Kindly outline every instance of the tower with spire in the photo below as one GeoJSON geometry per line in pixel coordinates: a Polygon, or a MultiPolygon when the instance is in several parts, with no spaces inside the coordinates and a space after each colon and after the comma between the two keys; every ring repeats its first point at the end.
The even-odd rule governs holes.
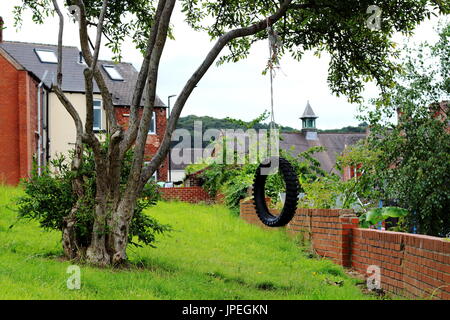
{"type": "Polygon", "coordinates": [[[315,114],[310,104],[309,99],[307,103],[307,104],[302,116],[300,118],[302,121],[302,132],[311,132],[311,131],[315,132],[317,131],[316,124],[316,119],[319,117],[315,115],[315,114]]]}

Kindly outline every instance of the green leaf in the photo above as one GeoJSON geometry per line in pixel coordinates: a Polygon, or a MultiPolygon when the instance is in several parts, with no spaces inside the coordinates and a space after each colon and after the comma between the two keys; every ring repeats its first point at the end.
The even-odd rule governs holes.
{"type": "Polygon", "coordinates": [[[384,219],[391,217],[396,218],[405,217],[407,214],[408,216],[408,211],[406,209],[395,207],[384,207],[381,209],[381,213],[384,219]]]}
{"type": "Polygon", "coordinates": [[[379,222],[384,220],[382,213],[382,208],[375,208],[377,209],[373,209],[367,212],[366,217],[366,221],[371,223],[373,225],[378,223],[379,222]]]}

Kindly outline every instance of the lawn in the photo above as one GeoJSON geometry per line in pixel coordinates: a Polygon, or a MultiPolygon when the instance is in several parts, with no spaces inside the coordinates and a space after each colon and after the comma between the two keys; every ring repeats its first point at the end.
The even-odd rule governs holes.
{"type": "Polygon", "coordinates": [[[66,272],[71,263],[61,259],[60,233],[41,230],[34,222],[16,220],[14,209],[14,198],[21,193],[20,189],[0,186],[0,299],[236,299],[374,299],[374,296],[362,293],[358,281],[347,276],[342,268],[325,259],[312,258],[281,230],[264,230],[244,222],[222,206],[200,205],[161,202],[147,212],[162,222],[171,224],[175,230],[169,234],[158,237],[157,249],[130,247],[129,256],[133,266],[127,269],[100,269],[81,264],[81,290],[67,290],[66,282],[69,276],[66,272]]]}

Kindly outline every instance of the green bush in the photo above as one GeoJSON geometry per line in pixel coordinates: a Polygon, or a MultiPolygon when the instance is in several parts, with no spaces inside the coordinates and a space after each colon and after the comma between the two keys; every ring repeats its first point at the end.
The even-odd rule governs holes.
{"type": "MultiPolygon", "coordinates": [[[[72,183],[75,173],[71,171],[66,158],[61,155],[51,161],[50,166],[43,168],[40,176],[35,164],[30,178],[22,181],[26,194],[18,199],[18,217],[24,219],[29,219],[38,221],[41,227],[47,230],[54,230],[63,231],[64,218],[68,216],[77,200],[72,190],[72,183]]],[[[93,229],[96,187],[95,181],[96,177],[95,165],[92,150],[86,147],[83,159],[83,163],[79,173],[83,178],[84,184],[84,194],[81,200],[82,204],[76,212],[76,221],[75,230],[78,244],[84,247],[88,247],[90,243],[93,229]]],[[[159,199],[158,187],[152,180],[145,187],[136,205],[129,232],[128,240],[130,244],[141,247],[140,243],[152,246],[155,240],[155,234],[161,233],[171,230],[170,226],[158,223],[155,219],[145,214],[145,209],[156,204],[159,199]],[[137,237],[137,241],[132,240],[137,237]]],[[[132,150],[125,155],[123,170],[121,176],[121,189],[125,185],[132,162],[132,150]]]]}

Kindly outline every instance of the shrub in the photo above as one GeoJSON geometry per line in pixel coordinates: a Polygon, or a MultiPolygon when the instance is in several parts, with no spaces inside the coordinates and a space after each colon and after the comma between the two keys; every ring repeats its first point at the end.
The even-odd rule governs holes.
{"type": "MultiPolygon", "coordinates": [[[[50,162],[50,166],[43,168],[39,176],[36,164],[32,171],[31,177],[22,181],[26,194],[18,199],[18,212],[19,218],[37,220],[41,227],[47,230],[54,230],[63,231],[64,219],[69,215],[77,199],[72,190],[72,183],[75,173],[71,171],[64,155],[60,155],[50,162]]],[[[156,204],[159,198],[158,188],[155,182],[151,181],[145,187],[135,207],[128,238],[129,243],[136,246],[147,245],[153,246],[155,235],[171,230],[170,226],[160,224],[153,218],[144,213],[145,209],[156,204]],[[136,237],[137,241],[132,240],[136,237]]],[[[96,174],[93,154],[90,149],[86,148],[82,166],[79,173],[83,178],[84,195],[81,202],[82,204],[76,212],[76,223],[75,228],[77,243],[83,247],[88,247],[91,240],[93,229],[96,187],[95,182],[96,174]]],[[[132,159],[132,150],[125,155],[122,176],[121,189],[126,182],[132,159]]]]}

